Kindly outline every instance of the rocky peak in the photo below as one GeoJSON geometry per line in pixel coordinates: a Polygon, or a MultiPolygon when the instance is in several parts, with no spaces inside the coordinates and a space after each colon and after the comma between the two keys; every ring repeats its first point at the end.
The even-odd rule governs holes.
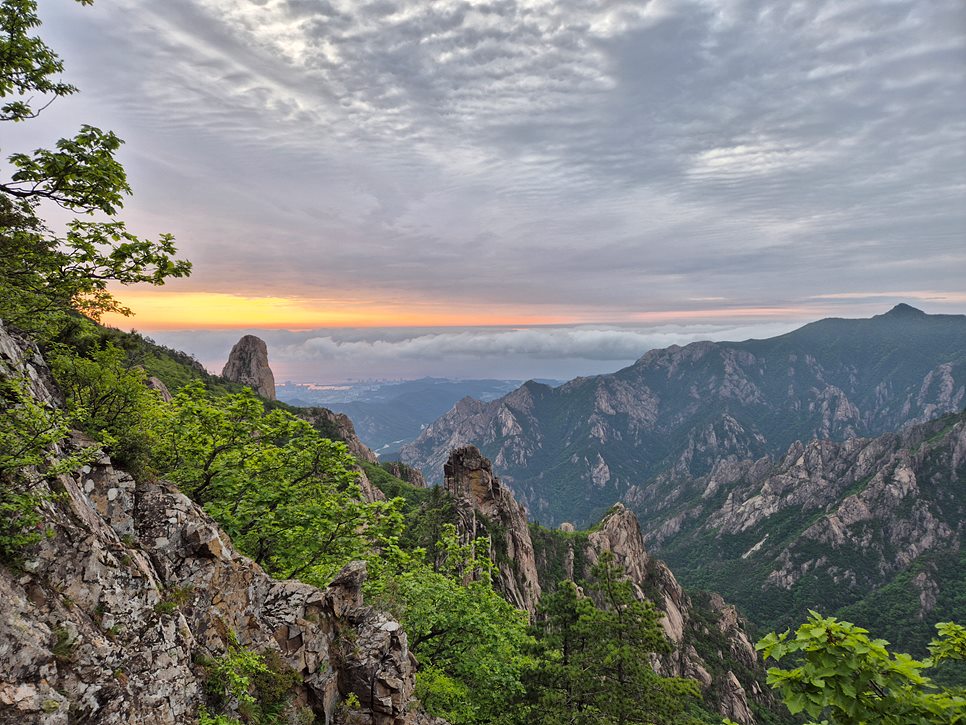
{"type": "Polygon", "coordinates": [[[881,315],[877,315],[878,318],[889,318],[893,319],[902,318],[921,318],[926,316],[926,313],[916,308],[904,303],[899,303],[887,312],[881,315]]]}
{"type": "Polygon", "coordinates": [[[444,469],[445,486],[456,502],[459,532],[467,542],[483,535],[491,536],[491,557],[494,561],[510,563],[500,566],[497,585],[506,598],[519,609],[534,613],[541,592],[525,507],[515,501],[511,492],[494,476],[491,462],[474,446],[466,446],[452,450],[444,469]]]}
{"type": "Polygon", "coordinates": [[[245,335],[235,344],[223,369],[222,376],[228,380],[251,387],[257,394],[269,400],[276,400],[275,382],[273,373],[269,365],[267,345],[263,340],[253,335],[245,335]]]}
{"type": "MultiPolygon", "coordinates": [[[[557,566],[547,559],[549,550],[540,551],[541,571],[563,571],[578,582],[591,579],[593,567],[604,552],[610,552],[632,585],[638,599],[651,601],[662,616],[661,625],[672,646],[672,652],[654,659],[654,667],[661,675],[687,677],[698,682],[708,702],[713,703],[720,713],[739,723],[750,724],[756,722],[749,701],[768,702],[768,696],[753,673],[761,673],[761,665],[736,610],[717,595],[704,595],[698,603],[686,592],[666,565],[648,554],[637,516],[623,504],[616,504],[585,537],[574,536],[573,525],[567,525],[566,551],[557,552],[557,566]],[[741,679],[735,673],[735,669],[740,669],[741,679]]],[[[544,581],[549,590],[556,582],[544,581]]]]}
{"type": "Polygon", "coordinates": [[[426,488],[427,484],[421,472],[417,469],[398,461],[388,461],[381,464],[384,469],[392,475],[418,488],[426,488]]]}
{"type": "Polygon", "coordinates": [[[357,434],[353,423],[349,417],[343,413],[338,413],[326,408],[317,407],[299,409],[298,415],[309,422],[324,435],[332,439],[344,442],[352,455],[357,459],[371,463],[378,463],[378,456],[360,440],[357,434]]]}
{"type": "MultiPolygon", "coordinates": [[[[473,442],[491,458],[498,474],[537,519],[553,526],[567,520],[583,527],[592,524],[592,517],[644,482],[650,482],[672,467],[676,477],[696,478],[707,474],[719,459],[731,456],[743,459],[780,456],[794,441],[824,438],[840,441],[857,436],[873,436],[962,409],[966,399],[966,315],[928,315],[903,304],[875,319],[825,319],[777,337],[739,342],[700,342],[647,352],[636,364],[611,374],[576,379],[552,390],[530,382],[502,398],[486,403],[460,404],[423,430],[419,437],[401,450],[402,461],[421,468],[428,481],[435,483],[451,448],[473,442]]],[[[666,523],[648,517],[646,529],[658,529],[666,523]]],[[[673,507],[681,512],[686,501],[680,499],[673,507]]]]}
{"type": "Polygon", "coordinates": [[[715,593],[710,596],[704,606],[703,616],[698,616],[696,604],[679,583],[665,563],[650,556],[646,550],[637,515],[618,502],[588,536],[587,562],[594,564],[604,551],[610,551],[633,585],[640,599],[650,599],[662,615],[661,626],[673,646],[672,652],[659,658],[656,669],[666,676],[687,677],[698,681],[703,690],[713,692],[713,699],[720,713],[740,723],[755,723],[748,699],[763,699],[764,695],[757,681],[751,680],[742,683],[730,668],[721,674],[721,665],[730,666],[736,661],[751,670],[760,669],[758,657],[736,610],[715,593]],[[720,661],[712,663],[696,650],[695,643],[707,637],[706,625],[702,620],[711,621],[727,643],[728,651],[714,653],[720,661]]]}
{"type": "Polygon", "coordinates": [[[538,566],[524,507],[515,501],[511,492],[493,474],[491,462],[473,445],[453,449],[444,468],[446,488],[455,498],[459,529],[465,541],[488,533],[494,542],[491,555],[498,566],[497,586],[504,596],[518,607],[534,614],[541,591],[541,571],[548,589],[557,585],[548,570],[582,582],[591,576],[591,568],[605,551],[610,551],[631,582],[639,599],[650,599],[663,615],[661,623],[674,651],[655,662],[655,668],[664,675],[689,677],[697,681],[722,714],[744,725],[755,723],[748,698],[765,701],[766,697],[756,680],[745,675],[741,681],[729,668],[736,659],[746,667],[743,673],[761,671],[760,663],[735,609],[716,596],[697,615],[695,604],[665,564],[648,555],[637,516],[623,504],[616,504],[598,525],[585,536],[577,535],[572,524],[560,526],[566,537],[559,567],[552,564],[543,550],[538,566]],[[700,654],[693,643],[709,637],[706,623],[711,621],[717,632],[714,637],[727,643],[728,651],[700,654]]]}
{"type": "MultiPolygon", "coordinates": [[[[365,563],[352,563],[324,590],[295,581],[274,581],[259,566],[236,550],[230,539],[201,507],[164,482],[135,480],[104,456],[74,473],[49,480],[37,475],[35,492],[49,496],[42,506],[43,526],[51,533],[33,548],[19,571],[0,564],[0,722],[58,724],[72,722],[171,724],[196,722],[207,676],[199,661],[224,656],[234,639],[242,648],[275,659],[298,679],[297,698],[288,714],[294,721],[343,722],[340,703],[351,696],[360,704],[351,714],[358,725],[413,725],[424,720],[411,708],[415,666],[401,625],[362,603],[365,563]]],[[[30,342],[8,333],[0,321],[0,377],[23,379],[36,402],[55,407],[63,403],[42,357],[30,342]]],[[[53,451],[64,456],[91,442],[78,437],[53,451]]]]}
{"type": "MultiPolygon", "coordinates": [[[[320,407],[298,409],[296,414],[313,425],[322,435],[333,440],[344,442],[352,456],[359,462],[378,464],[378,456],[358,438],[352,421],[344,414],[320,407]]],[[[380,489],[371,482],[362,466],[355,466],[358,473],[358,481],[364,499],[370,502],[385,500],[385,496],[380,489]]]]}
{"type": "Polygon", "coordinates": [[[596,562],[602,552],[609,551],[614,555],[616,561],[624,570],[629,579],[637,586],[647,578],[647,567],[651,559],[646,551],[637,516],[622,504],[618,502],[587,537],[591,547],[591,563],[596,562]]]}

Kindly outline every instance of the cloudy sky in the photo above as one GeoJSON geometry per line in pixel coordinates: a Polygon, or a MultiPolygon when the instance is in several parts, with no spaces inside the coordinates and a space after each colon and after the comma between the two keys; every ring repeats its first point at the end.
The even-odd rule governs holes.
{"type": "Polygon", "coordinates": [[[966,312],[966,5],[960,0],[853,0],[765,2],[730,0],[98,0],[91,9],[60,0],[40,0],[44,37],[63,57],[79,95],[58,101],[38,120],[13,130],[3,147],[47,145],[85,122],[112,129],[128,141],[122,156],[135,190],[124,216],[141,233],[173,232],[195,268],[192,278],[155,290],[125,290],[121,296],[139,313],[131,325],[217,365],[240,329],[268,330],[281,376],[312,379],[430,373],[556,376],[616,368],[657,343],[770,335],[824,315],[867,316],[903,300],[931,312],[966,312]]]}

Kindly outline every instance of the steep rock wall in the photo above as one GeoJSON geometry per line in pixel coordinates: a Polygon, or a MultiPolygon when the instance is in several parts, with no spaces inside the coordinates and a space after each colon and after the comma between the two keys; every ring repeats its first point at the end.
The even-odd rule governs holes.
{"type": "Polygon", "coordinates": [[[470,446],[453,450],[444,468],[446,489],[452,494],[456,503],[459,530],[465,540],[474,540],[485,533],[491,537],[492,546],[491,557],[499,566],[497,586],[508,600],[518,608],[534,614],[541,593],[535,561],[533,546],[527,522],[526,511],[493,474],[491,463],[475,447],[470,446]]]}
{"type": "MultiPolygon", "coordinates": [[[[197,659],[224,655],[232,636],[246,649],[275,654],[302,678],[294,708],[309,709],[320,722],[336,723],[344,716],[338,705],[353,692],[362,706],[352,714],[354,723],[378,725],[408,725],[422,717],[409,711],[416,667],[400,624],[362,604],[361,589],[366,569],[362,562],[349,565],[325,591],[294,581],[275,581],[239,552],[204,510],[164,482],[136,481],[103,456],[76,473],[47,480],[34,470],[35,490],[54,494],[41,510],[49,536],[30,549],[21,567],[0,566],[0,723],[192,723],[203,700],[205,674],[197,659]]],[[[38,349],[0,324],[0,376],[25,379],[33,399],[51,407],[61,400],[38,349]]],[[[77,435],[54,453],[65,454],[90,442],[77,435]]]]}
{"type": "Polygon", "coordinates": [[[654,661],[655,669],[665,676],[680,676],[695,679],[720,713],[744,725],[755,723],[751,701],[769,704],[772,698],[761,687],[763,668],[736,610],[717,595],[709,595],[698,605],[680,585],[669,568],[648,554],[636,515],[621,504],[616,505],[590,533],[578,536],[568,524],[551,562],[546,551],[536,552],[524,507],[516,501],[512,494],[493,474],[491,462],[471,445],[452,450],[444,469],[445,486],[455,499],[459,530],[468,540],[486,532],[494,541],[492,555],[500,570],[496,584],[509,601],[534,615],[541,592],[557,586],[554,576],[562,575],[580,581],[591,577],[591,569],[604,551],[611,551],[633,585],[639,598],[652,600],[662,615],[661,624],[673,647],[672,653],[654,661]]]}

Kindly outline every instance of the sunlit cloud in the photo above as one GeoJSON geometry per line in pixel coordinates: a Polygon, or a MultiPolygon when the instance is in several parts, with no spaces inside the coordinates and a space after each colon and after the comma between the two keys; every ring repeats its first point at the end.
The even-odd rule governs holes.
{"type": "Polygon", "coordinates": [[[620,325],[563,325],[457,328],[351,328],[296,331],[271,329],[158,331],[153,337],[168,345],[193,350],[211,371],[221,370],[230,349],[242,333],[254,332],[268,342],[270,362],[279,380],[333,382],[362,377],[402,378],[423,376],[522,379],[537,377],[565,379],[578,375],[610,372],[632,363],[650,349],[707,339],[736,340],[782,334],[798,325],[788,322],[748,320],[742,321],[694,324],[620,325]]]}
{"type": "Polygon", "coordinates": [[[817,295],[813,295],[810,299],[823,300],[874,300],[878,299],[917,300],[950,303],[966,303],[966,292],[918,291],[866,291],[864,292],[843,292],[817,295]]]}
{"type": "Polygon", "coordinates": [[[123,290],[116,294],[135,313],[131,318],[112,313],[104,317],[104,323],[121,328],[134,328],[146,331],[196,329],[243,329],[248,328],[275,329],[300,329],[324,327],[355,327],[550,324],[579,321],[576,314],[538,314],[531,310],[523,310],[497,305],[481,310],[469,305],[452,304],[444,305],[411,300],[394,304],[379,300],[314,299],[267,296],[256,297],[222,293],[200,292],[174,292],[162,290],[123,290]]]}
{"type": "Polygon", "coordinates": [[[604,324],[707,324],[793,325],[827,315],[855,317],[881,313],[897,301],[920,302],[928,312],[963,312],[966,252],[966,6],[959,0],[765,4],[756,1],[398,0],[365,3],[346,0],[118,0],[109,4],[41,3],[45,37],[61,52],[78,95],[58,101],[38,121],[5,130],[4,151],[29,150],[75,130],[80,120],[116,130],[128,142],[121,151],[135,192],[124,214],[137,233],[171,232],[194,265],[193,278],[155,290],[121,290],[137,317],[111,323],[144,330],[241,329],[604,324]]]}

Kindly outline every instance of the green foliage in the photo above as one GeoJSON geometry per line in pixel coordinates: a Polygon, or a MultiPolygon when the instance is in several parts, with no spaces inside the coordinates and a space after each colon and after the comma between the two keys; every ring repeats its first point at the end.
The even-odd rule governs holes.
{"type": "Polygon", "coordinates": [[[552,592],[563,582],[569,578],[571,570],[575,578],[581,578],[590,571],[586,556],[588,531],[567,532],[556,529],[549,529],[538,524],[530,523],[529,530],[534,549],[540,585],[543,592],[552,592]]]}
{"type": "Polygon", "coordinates": [[[162,615],[169,615],[179,611],[191,601],[194,593],[193,587],[189,586],[174,586],[166,590],[163,595],[163,599],[154,607],[155,612],[162,615]]]}
{"type": "Polygon", "coordinates": [[[765,659],[780,661],[789,656],[793,666],[790,670],[774,667],[768,670],[768,684],[778,690],[791,714],[804,713],[814,719],[821,718],[832,725],[859,723],[880,723],[884,725],[907,725],[934,723],[956,723],[966,721],[966,687],[940,688],[923,672],[946,660],[966,660],[966,629],[954,623],[936,625],[940,636],[930,644],[931,657],[919,662],[906,654],[888,652],[885,640],[869,640],[867,630],[833,617],[825,618],[813,611],[795,633],[768,634],[756,646],[765,659]]]}
{"type": "Polygon", "coordinates": [[[250,391],[215,397],[198,381],[182,389],[157,422],[157,447],[155,463],[161,473],[206,508],[241,548],[274,575],[324,585],[351,559],[364,558],[374,547],[393,538],[401,524],[395,502],[364,503],[356,480],[358,475],[345,445],[323,438],[309,423],[279,409],[266,412],[264,404],[250,391]]]}
{"type": "Polygon", "coordinates": [[[50,477],[73,470],[89,460],[91,452],[87,451],[71,456],[63,456],[53,448],[68,437],[73,420],[71,416],[61,410],[40,403],[29,393],[29,380],[19,377],[0,378],[0,408],[4,412],[0,419],[0,480],[9,482],[26,477],[24,469],[28,467],[38,467],[50,477]]]}
{"type": "Polygon", "coordinates": [[[374,604],[393,613],[406,628],[411,650],[422,665],[417,674],[417,695],[428,712],[446,719],[454,725],[520,722],[510,704],[523,693],[521,675],[531,662],[526,653],[531,645],[526,614],[515,609],[494,590],[488,574],[491,565],[483,554],[488,547],[460,544],[453,526],[443,529],[439,550],[446,553],[435,567],[420,556],[423,552],[396,557],[396,570],[380,567],[367,585],[367,595],[374,604]],[[474,580],[464,575],[468,572],[484,573],[474,580]]]}
{"type": "MultiPolygon", "coordinates": [[[[191,264],[176,259],[173,238],[163,234],[156,242],[136,237],[119,221],[70,221],[65,236],[52,235],[37,215],[39,201],[51,201],[68,210],[83,214],[100,212],[112,217],[121,209],[124,196],[131,192],[123,167],[114,157],[122,142],[116,135],[85,124],[75,136],[58,140],[54,150],[38,149],[29,154],[15,153],[7,157],[13,172],[8,180],[0,180],[0,318],[21,328],[49,336],[66,323],[72,310],[97,318],[106,311],[129,313],[108,290],[108,283],[131,284],[141,282],[160,285],[168,278],[187,276],[191,264]]],[[[63,70],[62,62],[40,39],[29,34],[40,23],[35,0],[4,0],[0,6],[0,97],[6,101],[0,108],[0,121],[20,121],[34,117],[42,110],[31,107],[35,93],[52,99],[74,93],[75,87],[52,78],[63,70]]]]}
{"type": "Polygon", "coordinates": [[[237,713],[244,722],[259,725],[274,725],[286,722],[292,689],[301,683],[300,675],[284,663],[275,652],[259,654],[240,646],[235,636],[231,634],[226,654],[216,658],[203,658],[199,663],[205,672],[205,688],[208,704],[217,714],[211,715],[205,707],[199,715],[199,722],[226,725],[237,721],[231,715],[237,713]]]}
{"type": "Polygon", "coordinates": [[[953,622],[943,622],[936,625],[939,637],[931,641],[929,648],[931,656],[928,661],[930,667],[938,665],[947,660],[958,661],[966,661],[966,627],[953,622]]]}
{"type": "Polygon", "coordinates": [[[76,424],[103,443],[116,462],[137,474],[143,474],[150,470],[150,459],[154,442],[154,423],[161,414],[160,398],[157,392],[147,388],[145,370],[131,366],[125,352],[109,344],[105,349],[93,351],[88,359],[66,349],[48,356],[51,368],[59,387],[66,397],[69,412],[76,424]]]}
{"type": "Polygon", "coordinates": [[[54,640],[51,646],[51,652],[55,660],[60,663],[66,663],[71,661],[76,644],[76,639],[73,639],[68,631],[63,628],[58,628],[53,631],[54,640]]]}
{"type": "Polygon", "coordinates": [[[32,546],[42,540],[44,533],[43,518],[39,511],[39,507],[45,499],[40,494],[18,491],[9,487],[9,484],[2,484],[0,488],[0,562],[15,565],[20,564],[26,551],[32,546]]]}
{"type": "Polygon", "coordinates": [[[107,291],[110,283],[132,284],[140,282],[162,285],[166,278],[187,276],[191,265],[175,259],[174,241],[166,235],[156,242],[137,238],[126,230],[121,222],[72,221],[64,238],[52,236],[36,216],[36,203],[32,200],[11,200],[0,193],[0,317],[18,327],[49,338],[68,323],[70,311],[77,311],[95,319],[106,312],[130,313],[107,291]]]}
{"type": "Polygon", "coordinates": [[[568,722],[576,724],[677,723],[698,722],[688,714],[700,692],[692,680],[660,677],[651,666],[650,654],[670,651],[670,646],[659,624],[659,615],[650,601],[639,601],[610,552],[605,552],[593,570],[594,584],[588,585],[595,597],[584,596],[573,582],[565,582],[541,602],[536,628],[538,639],[538,664],[529,681],[533,705],[531,721],[546,724],[568,722]]]}
{"type": "Polygon", "coordinates": [[[48,488],[41,485],[47,479],[72,471],[90,461],[95,455],[94,449],[83,449],[67,455],[58,452],[56,446],[68,437],[72,419],[66,412],[39,403],[29,392],[29,380],[18,377],[0,378],[0,492],[0,561],[15,565],[20,564],[27,549],[42,539],[46,531],[40,509],[41,505],[52,498],[48,488]]]}
{"type": "MultiPolygon", "coordinates": [[[[35,0],[4,0],[0,6],[0,90],[0,97],[18,96],[16,100],[11,100],[0,107],[0,121],[20,121],[34,117],[43,109],[34,110],[31,104],[34,92],[55,97],[69,95],[77,90],[72,86],[51,78],[63,71],[63,64],[57,55],[38,37],[29,34],[32,29],[40,25],[40,21],[36,14],[37,6],[35,0]]],[[[90,4],[91,0],[78,0],[83,4],[90,4]]]]}
{"type": "Polygon", "coordinates": [[[198,714],[198,725],[242,725],[241,721],[235,718],[219,714],[213,715],[208,712],[207,708],[201,707],[198,714]]]}
{"type": "MultiPolygon", "coordinates": [[[[52,340],[53,344],[69,350],[82,357],[93,358],[97,352],[109,347],[114,347],[123,351],[126,356],[125,368],[143,368],[147,375],[160,379],[170,391],[175,392],[190,382],[198,380],[204,382],[209,391],[218,394],[241,391],[245,387],[208,373],[199,362],[186,353],[158,344],[149,338],[135,332],[127,332],[97,324],[79,315],[72,315],[52,340]]],[[[286,407],[276,402],[277,407],[286,407]]]]}

